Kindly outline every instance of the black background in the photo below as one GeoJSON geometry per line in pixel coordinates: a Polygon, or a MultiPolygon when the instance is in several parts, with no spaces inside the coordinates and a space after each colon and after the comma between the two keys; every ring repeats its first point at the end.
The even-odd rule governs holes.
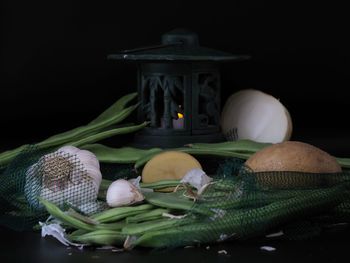
{"type": "Polygon", "coordinates": [[[38,141],[48,136],[86,123],[122,95],[136,90],[136,71],[134,66],[108,62],[105,56],[116,51],[159,43],[161,34],[178,27],[186,27],[198,33],[202,45],[230,52],[252,54],[252,59],[248,62],[225,66],[222,70],[223,86],[223,100],[237,89],[254,88],[262,90],[280,98],[292,115],[294,127],[293,139],[311,142],[331,151],[337,150],[337,155],[350,155],[350,139],[348,123],[348,97],[346,93],[350,83],[349,59],[350,55],[348,38],[350,17],[347,13],[347,8],[333,1],[322,3],[287,1],[276,3],[261,0],[203,1],[70,1],[28,1],[2,0],[1,5],[0,76],[0,114],[1,130],[0,145],[4,148],[9,148],[25,143],[38,141]]]}
{"type": "MultiPolygon", "coordinates": [[[[86,123],[111,104],[120,96],[136,90],[136,71],[133,65],[111,63],[106,59],[107,55],[116,51],[158,43],[161,34],[178,27],[188,28],[198,33],[201,45],[235,53],[251,54],[253,58],[248,62],[225,66],[222,70],[223,85],[222,100],[235,91],[244,88],[257,88],[280,98],[292,115],[294,127],[293,139],[310,142],[340,156],[350,156],[349,100],[347,92],[350,86],[350,46],[348,41],[350,18],[345,3],[313,1],[284,1],[274,2],[261,0],[201,1],[145,1],[139,0],[115,1],[33,1],[1,0],[0,8],[0,150],[41,140],[48,136],[86,123]]],[[[277,252],[269,254],[258,250],[261,244],[225,246],[230,256],[218,259],[216,247],[209,251],[202,249],[177,251],[169,256],[154,256],[138,251],[118,255],[120,262],[138,260],[155,262],[174,259],[209,262],[247,261],[282,262],[339,261],[346,256],[348,243],[347,233],[343,239],[310,241],[299,243],[277,243],[277,252]]],[[[101,258],[115,262],[114,254],[107,252],[81,253],[75,249],[70,256],[68,250],[51,239],[40,239],[38,234],[16,234],[0,229],[5,245],[3,249],[6,262],[24,262],[71,261],[101,258]]]]}

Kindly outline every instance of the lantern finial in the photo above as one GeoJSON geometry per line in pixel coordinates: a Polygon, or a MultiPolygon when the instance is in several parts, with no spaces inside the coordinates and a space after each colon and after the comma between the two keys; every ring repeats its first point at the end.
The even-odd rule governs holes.
{"type": "Polygon", "coordinates": [[[188,46],[199,46],[198,35],[195,33],[186,29],[177,29],[170,31],[162,35],[162,44],[166,45],[169,44],[180,44],[188,46]]]}

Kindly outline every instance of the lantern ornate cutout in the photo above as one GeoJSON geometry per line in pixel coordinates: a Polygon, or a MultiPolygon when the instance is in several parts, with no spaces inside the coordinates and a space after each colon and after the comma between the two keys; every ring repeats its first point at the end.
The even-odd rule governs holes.
{"type": "Polygon", "coordinates": [[[109,55],[108,59],[133,61],[138,63],[138,90],[140,105],[138,112],[138,121],[150,121],[149,127],[145,128],[135,136],[135,144],[140,147],[178,147],[188,143],[201,142],[215,142],[222,141],[223,137],[220,131],[220,92],[221,88],[219,66],[221,62],[246,60],[248,56],[231,54],[199,46],[198,36],[194,33],[186,30],[177,29],[164,34],[160,45],[124,51],[120,53],[109,55]]]}

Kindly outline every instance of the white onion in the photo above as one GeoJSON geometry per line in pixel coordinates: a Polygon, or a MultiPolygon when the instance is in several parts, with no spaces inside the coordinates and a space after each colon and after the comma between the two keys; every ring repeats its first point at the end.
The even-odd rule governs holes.
{"type": "Polygon", "coordinates": [[[292,121],[288,111],[279,100],[270,95],[258,90],[250,89],[246,89],[237,92],[230,96],[224,105],[221,117],[221,124],[222,132],[228,140],[234,140],[247,139],[259,142],[277,143],[285,141],[290,139],[292,132],[292,121]]]}

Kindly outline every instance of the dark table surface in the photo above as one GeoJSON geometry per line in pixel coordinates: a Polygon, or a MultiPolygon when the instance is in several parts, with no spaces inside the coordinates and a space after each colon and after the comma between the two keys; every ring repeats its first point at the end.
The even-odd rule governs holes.
{"type": "MultiPolygon", "coordinates": [[[[99,250],[71,248],[66,247],[51,237],[42,238],[39,232],[17,232],[4,228],[0,228],[0,236],[2,241],[0,246],[1,256],[0,262],[78,262],[116,262],[120,263],[133,262],[205,262],[258,262],[262,263],[267,262],[297,262],[301,263],[306,262],[347,262],[348,252],[350,249],[350,229],[346,228],[343,230],[325,234],[320,237],[309,240],[297,241],[277,241],[255,240],[225,243],[218,244],[214,245],[190,248],[182,248],[160,251],[140,248],[125,252],[114,252],[110,249],[106,250],[99,250]],[[271,246],[277,249],[270,252],[262,250],[260,246],[271,246]],[[220,250],[225,250],[228,254],[219,254],[220,250]]],[[[334,155],[350,156],[350,137],[331,136],[322,138],[302,138],[303,141],[307,141],[329,152],[334,155]]]]}
{"type": "Polygon", "coordinates": [[[258,262],[262,263],[285,262],[348,262],[348,255],[350,247],[349,230],[325,235],[316,239],[300,241],[265,241],[259,240],[240,242],[225,243],[214,245],[190,248],[181,248],[161,251],[146,249],[135,249],[131,251],[123,252],[114,252],[110,249],[106,250],[99,250],[71,248],[66,247],[50,237],[41,238],[40,232],[32,232],[18,233],[5,229],[1,229],[0,233],[2,240],[1,248],[2,262],[77,262],[116,262],[120,263],[133,262],[202,262],[258,262]],[[262,246],[271,246],[277,249],[271,252],[265,251],[260,248],[262,246]],[[219,254],[220,250],[225,250],[228,254],[219,254]]]}

